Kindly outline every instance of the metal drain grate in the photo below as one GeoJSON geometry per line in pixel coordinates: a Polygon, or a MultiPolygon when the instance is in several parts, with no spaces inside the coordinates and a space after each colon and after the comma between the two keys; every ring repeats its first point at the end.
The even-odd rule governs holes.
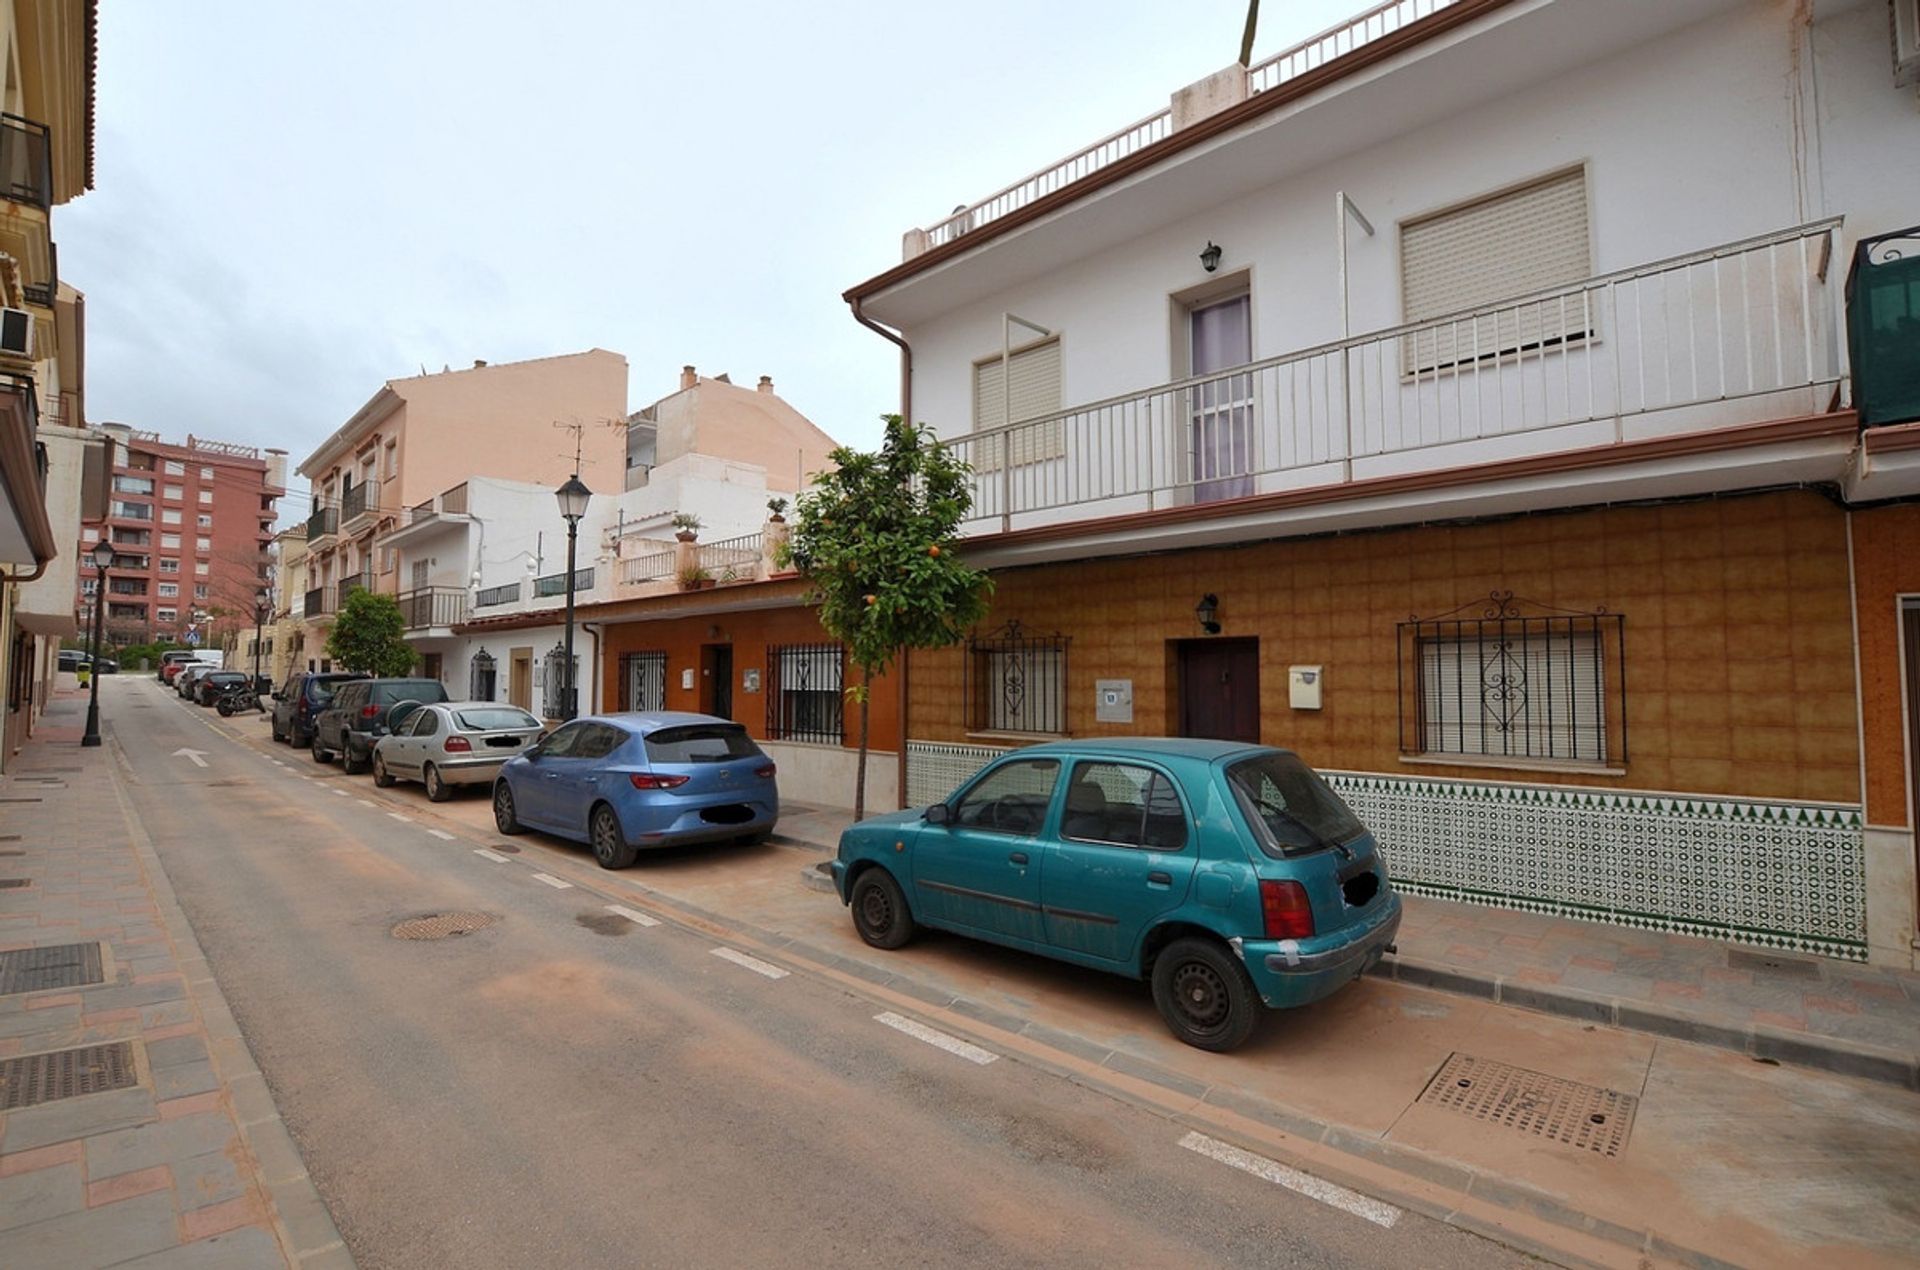
{"type": "Polygon", "coordinates": [[[5,995],[102,983],[104,979],[100,946],[97,942],[28,948],[0,953],[0,995],[5,995]]]}
{"type": "Polygon", "coordinates": [[[31,880],[26,878],[0,878],[0,889],[17,889],[31,886],[31,880]]]}
{"type": "Polygon", "coordinates": [[[0,1112],[77,1096],[136,1086],[137,1074],[131,1042],[117,1042],[0,1060],[0,1112]]]}
{"type": "Polygon", "coordinates": [[[1638,1103],[1634,1096],[1456,1052],[1450,1056],[1418,1100],[1535,1136],[1615,1158],[1624,1148],[1638,1103]]]}
{"type": "Polygon", "coordinates": [[[405,940],[435,940],[466,935],[494,924],[499,919],[492,914],[469,912],[451,912],[424,916],[403,921],[393,927],[391,933],[394,937],[405,940]]]}

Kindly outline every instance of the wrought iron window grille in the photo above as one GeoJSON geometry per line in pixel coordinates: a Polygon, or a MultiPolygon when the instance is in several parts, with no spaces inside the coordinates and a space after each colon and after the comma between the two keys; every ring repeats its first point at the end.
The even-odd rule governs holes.
{"type": "Polygon", "coordinates": [[[619,660],[619,679],[618,702],[620,711],[657,711],[666,709],[667,652],[654,650],[622,654],[619,660]]]}
{"type": "Polygon", "coordinates": [[[767,739],[774,740],[839,744],[844,738],[844,647],[837,643],[820,644],[772,646],[768,650],[766,672],[767,739]]]}
{"type": "MultiPolygon", "coordinates": [[[[567,712],[567,680],[564,643],[557,643],[544,657],[543,692],[543,710],[547,719],[566,719],[578,715],[567,712]]],[[[573,694],[577,705],[578,695],[578,669],[579,659],[576,654],[573,664],[575,685],[573,694]]]]}
{"type": "Polygon", "coordinates": [[[1034,635],[1024,630],[1017,619],[1011,619],[1002,626],[983,635],[976,634],[967,639],[963,666],[966,724],[968,731],[1065,735],[1067,730],[1068,637],[1060,634],[1034,635]]]}
{"type": "Polygon", "coordinates": [[[497,680],[496,660],[483,648],[474,655],[470,664],[470,700],[491,701],[495,699],[497,680]]]}
{"type": "Polygon", "coordinates": [[[1628,755],[1624,616],[1604,609],[1571,610],[1516,598],[1511,591],[1494,590],[1487,597],[1431,618],[1414,615],[1397,626],[1397,674],[1400,752],[1409,755],[1586,763],[1624,763],[1628,755]]]}

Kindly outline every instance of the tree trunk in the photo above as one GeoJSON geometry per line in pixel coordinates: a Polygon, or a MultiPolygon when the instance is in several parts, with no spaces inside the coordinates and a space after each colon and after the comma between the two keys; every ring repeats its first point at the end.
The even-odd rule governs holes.
{"type": "Polygon", "coordinates": [[[862,666],[862,687],[859,703],[859,736],[854,817],[856,822],[864,818],[866,779],[869,742],[869,724],[871,668],[862,666]]]}

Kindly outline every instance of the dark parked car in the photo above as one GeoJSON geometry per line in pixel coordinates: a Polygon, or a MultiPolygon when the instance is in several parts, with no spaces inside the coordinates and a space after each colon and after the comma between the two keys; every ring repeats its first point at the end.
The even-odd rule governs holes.
{"type": "Polygon", "coordinates": [[[727,840],[760,841],[773,833],[780,812],[775,765],[738,723],[696,713],[638,712],[595,716],[567,723],[534,747],[506,761],[494,786],[493,807],[497,828],[506,835],[531,827],[590,844],[600,866],[611,869],[631,866],[640,849],[727,840]]]}
{"type": "Polygon", "coordinates": [[[65,671],[78,671],[82,666],[91,665],[100,673],[105,674],[116,673],[119,669],[117,661],[111,658],[101,657],[96,660],[83,650],[63,649],[58,652],[58,669],[65,671]]]}
{"type": "Polygon", "coordinates": [[[173,685],[180,697],[191,700],[194,694],[194,684],[202,677],[221,668],[214,664],[196,661],[188,664],[174,676],[173,685]]]}
{"type": "Polygon", "coordinates": [[[195,662],[197,656],[190,650],[169,650],[161,654],[158,673],[161,680],[170,684],[176,676],[187,666],[195,662]]]}
{"type": "Polygon", "coordinates": [[[245,672],[216,669],[195,678],[193,685],[193,699],[200,707],[212,706],[223,692],[233,687],[248,685],[249,677],[245,672]]]}
{"type": "Polygon", "coordinates": [[[347,773],[365,772],[370,766],[374,744],[422,704],[445,702],[449,697],[439,680],[420,678],[383,678],[354,680],[338,685],[326,707],[318,714],[310,747],[316,763],[329,763],[338,754],[347,773]]]}
{"type": "Polygon", "coordinates": [[[350,673],[323,673],[297,671],[290,674],[280,690],[274,693],[270,725],[273,739],[298,747],[308,746],[313,740],[315,721],[319,713],[327,707],[338,684],[365,677],[350,673]]]}
{"type": "Polygon", "coordinates": [[[1062,960],[1146,980],[1170,1031],[1188,1045],[1228,1051],[1246,1039],[1264,1006],[1280,1009],[1308,1004],[1339,990],[1390,950],[1402,911],[1369,830],[1314,771],[1290,751],[1230,742],[1141,738],[1048,743],[1019,749],[989,765],[943,803],[867,819],[844,830],[831,871],[859,935],[871,946],[898,949],[922,926],[938,927],[1062,960]]]}

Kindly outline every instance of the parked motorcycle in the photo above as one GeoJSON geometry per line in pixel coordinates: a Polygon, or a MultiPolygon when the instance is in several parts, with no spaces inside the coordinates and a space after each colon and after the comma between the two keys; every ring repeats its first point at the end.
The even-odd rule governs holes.
{"type": "Polygon", "coordinates": [[[240,683],[228,688],[222,692],[215,703],[218,713],[223,717],[229,717],[241,710],[264,711],[264,706],[257,690],[252,683],[240,683]]]}

